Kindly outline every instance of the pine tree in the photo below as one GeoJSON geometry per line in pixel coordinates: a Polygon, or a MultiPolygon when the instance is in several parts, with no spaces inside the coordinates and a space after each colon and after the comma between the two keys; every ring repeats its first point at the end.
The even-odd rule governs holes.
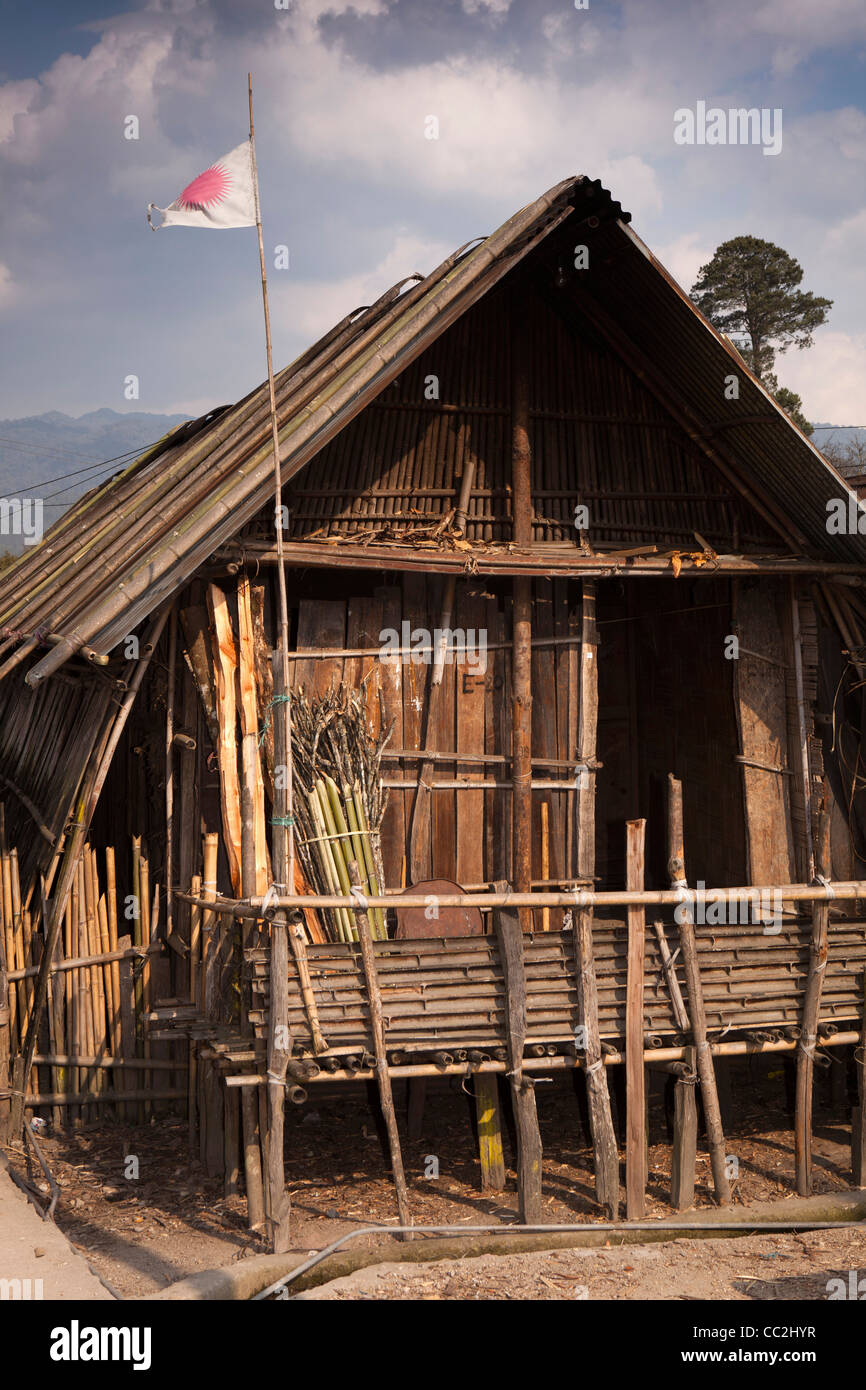
{"type": "Polygon", "coordinates": [[[783,353],[792,345],[800,349],[811,346],[813,331],[827,320],[832,301],[798,289],[804,274],[798,262],[785,251],[772,243],[750,236],[740,236],[720,245],[709,263],[701,267],[690,296],[714,326],[731,337],[748,364],[769,389],[774,389],[773,370],[776,352],[783,353]]]}

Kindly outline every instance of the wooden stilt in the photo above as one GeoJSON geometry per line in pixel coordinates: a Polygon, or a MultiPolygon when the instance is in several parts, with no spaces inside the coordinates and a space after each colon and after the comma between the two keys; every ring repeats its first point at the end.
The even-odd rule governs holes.
{"type": "Polygon", "coordinates": [[[506,1178],[500,1117],[497,1078],[495,1074],[478,1074],[473,1078],[481,1173],[481,1191],[504,1191],[506,1178]]]}
{"type": "Polygon", "coordinates": [[[235,1091],[230,1088],[223,1088],[223,1157],[224,1193],[226,1197],[237,1195],[239,1188],[239,1102],[235,1091]]]}
{"type": "MultiPolygon", "coordinates": [[[[387,1131],[400,1225],[409,1226],[412,1222],[387,1058],[384,1020],[372,938],[367,912],[360,906],[355,915],[367,991],[377,1070],[377,1079],[380,1101],[387,1131]]],[[[360,893],[363,882],[357,861],[351,860],[348,866],[352,886],[360,893]]]]}
{"type": "Polygon", "coordinates": [[[697,1140],[697,1109],[695,1093],[696,1077],[688,1062],[688,1074],[676,1078],[674,1085],[673,1141],[671,1163],[670,1197],[671,1205],[678,1211],[686,1210],[693,1206],[694,1198],[697,1140]]]}
{"type": "MultiPolygon", "coordinates": [[[[675,1210],[686,1210],[693,1205],[695,1180],[697,1129],[697,1107],[695,1091],[696,1073],[695,1049],[689,1047],[686,1058],[686,1068],[683,1074],[677,1076],[674,1087],[673,1145],[670,1190],[670,1201],[675,1210]]],[[[663,966],[671,998],[674,1016],[678,1028],[687,1034],[690,1030],[689,1020],[662,921],[656,921],[654,925],[663,966]]]]}
{"type": "Polygon", "coordinates": [[[542,1215],[542,1149],[533,1080],[523,1072],[523,1054],[526,1032],[526,987],[522,928],[517,914],[507,909],[499,909],[493,913],[503,969],[507,1002],[506,1025],[508,1064],[517,1141],[517,1172],[519,1219],[524,1224],[540,1224],[542,1215]]]}
{"type": "MultiPolygon", "coordinates": [[[[244,1163],[248,1212],[248,1226],[254,1230],[259,1229],[264,1225],[265,1217],[257,1094],[255,1088],[241,1087],[241,1110],[243,1134],[244,1163]]],[[[230,1091],[227,1087],[226,1096],[227,1104],[230,1091]]],[[[225,1129],[228,1136],[229,1128],[228,1122],[225,1129]]]]}
{"type": "MultiPolygon", "coordinates": [[[[645,1216],[647,1172],[646,1141],[646,1095],[644,1059],[645,910],[639,906],[633,905],[628,908],[628,943],[626,1009],[626,1207],[628,1219],[641,1219],[645,1216]]],[[[640,890],[644,885],[644,870],[645,820],[627,821],[627,889],[640,890]]]]}
{"type": "MultiPolygon", "coordinates": [[[[797,1060],[795,1115],[795,1154],[796,1188],[799,1195],[808,1195],[812,1189],[812,1114],[814,1061],[821,997],[828,952],[829,902],[817,902],[813,905],[809,968],[804,997],[803,1013],[797,1060]]],[[[816,871],[819,878],[828,876],[830,863],[829,844],[830,815],[826,795],[816,847],[816,871]]]]}
{"type": "MultiPolygon", "coordinates": [[[[286,914],[273,914],[271,921],[271,990],[268,1038],[268,1096],[267,1203],[270,1239],[274,1253],[284,1253],[290,1246],[290,1200],[286,1189],[284,1163],[284,1118],[286,1075],[292,1049],[288,1017],[289,933],[296,929],[297,923],[288,924],[286,914]]],[[[282,661],[273,662],[273,701],[279,716],[273,720],[274,740],[273,864],[281,883],[290,870],[288,827],[289,814],[288,785],[284,770],[291,753],[286,741],[286,723],[281,716],[288,696],[282,661]]],[[[321,1041],[314,1032],[314,1043],[321,1041]]]]}
{"type": "MultiPolygon", "coordinates": [[[[696,1064],[701,1087],[715,1193],[720,1206],[730,1203],[730,1187],[726,1169],[726,1155],[712,1055],[707,1038],[705,1009],[692,912],[684,904],[677,909],[681,948],[687,983],[689,1016],[696,1054],[696,1064]]],[[[673,885],[686,887],[683,826],[682,784],[670,773],[668,779],[668,842],[670,849],[669,874],[673,885]]]]}

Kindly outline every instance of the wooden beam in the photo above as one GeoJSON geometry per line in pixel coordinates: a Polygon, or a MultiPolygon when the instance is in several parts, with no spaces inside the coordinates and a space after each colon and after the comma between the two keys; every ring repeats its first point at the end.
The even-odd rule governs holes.
{"type": "MultiPolygon", "coordinates": [[[[512,881],[517,891],[528,891],[532,879],[532,790],[531,786],[532,700],[531,676],[532,580],[527,577],[518,577],[513,582],[512,735],[512,771],[513,858],[512,881]]],[[[530,388],[525,295],[517,291],[512,306],[512,442],[511,461],[512,483],[512,536],[515,547],[532,545],[531,451],[529,410],[530,388]]],[[[532,913],[526,909],[519,915],[523,930],[532,930],[532,913]]]]}
{"type": "Polygon", "coordinates": [[[540,1224],[542,1215],[542,1149],[533,1080],[523,1072],[523,1052],[526,1034],[526,986],[522,930],[517,914],[507,909],[499,909],[494,915],[495,929],[499,945],[507,1000],[506,1025],[508,1068],[517,1137],[517,1175],[519,1218],[522,1224],[540,1224]]]}
{"type": "MultiPolygon", "coordinates": [[[[641,1219],[645,1216],[647,1173],[646,1103],[644,1060],[645,909],[633,905],[628,908],[627,978],[626,997],[626,1209],[628,1219],[641,1219]]],[[[629,890],[643,889],[646,820],[627,821],[627,886],[629,890]]]]}
{"type": "MultiPolygon", "coordinates": [[[[828,954],[829,902],[822,902],[813,906],[809,966],[804,996],[802,1024],[797,1057],[795,1116],[795,1153],[796,1187],[799,1195],[808,1195],[812,1189],[812,1113],[814,1062],[821,997],[828,954]]],[[[825,793],[816,849],[816,870],[819,877],[828,877],[830,866],[830,811],[829,798],[825,793]]]]}

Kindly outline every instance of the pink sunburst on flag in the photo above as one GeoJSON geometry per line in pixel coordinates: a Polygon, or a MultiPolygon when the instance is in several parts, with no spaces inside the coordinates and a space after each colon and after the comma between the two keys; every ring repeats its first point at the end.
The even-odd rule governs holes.
{"type": "Polygon", "coordinates": [[[218,163],[212,166],[196,177],[182,192],[176,202],[182,207],[190,211],[210,208],[218,205],[225,200],[232,186],[232,178],[229,172],[223,165],[218,163]]]}

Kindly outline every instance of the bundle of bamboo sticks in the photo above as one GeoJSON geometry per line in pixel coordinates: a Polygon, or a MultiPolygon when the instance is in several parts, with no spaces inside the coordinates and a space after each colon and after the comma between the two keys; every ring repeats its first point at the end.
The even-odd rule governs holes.
{"type": "MultiPolygon", "coordinates": [[[[24,1082],[29,1104],[57,1127],[92,1122],[110,1106],[121,1119],[145,1121],[153,1110],[153,1101],[185,1097],[185,1090],[154,1087],[154,1071],[183,1070],[182,1062],[152,1061],[142,1021],[152,1002],[151,958],[158,946],[159,886],[151,883],[147,851],[139,837],[133,837],[131,857],[132,894],[121,904],[118,895],[115,850],[109,846],[100,855],[86,844],[72,885],[48,983],[48,998],[31,1074],[24,1082]],[[140,1078],[140,1085],[128,1080],[130,1073],[140,1078]],[[124,935],[123,924],[128,918],[129,930],[124,935]]],[[[12,1056],[21,1051],[32,1011],[36,974],[42,957],[48,890],[44,882],[23,902],[16,849],[0,851],[0,931],[7,978],[8,1020],[8,1051],[12,1056]]]]}
{"type": "MultiPolygon", "coordinates": [[[[292,709],[292,749],[295,786],[295,817],[299,826],[298,851],[306,879],[315,892],[350,893],[349,863],[355,859],[361,870],[363,895],[377,895],[384,883],[380,844],[380,829],[387,802],[380,771],[381,756],[390,730],[378,737],[371,735],[366,715],[366,692],[343,685],[309,701],[302,687],[294,694],[292,709]]],[[[345,942],[358,940],[352,912],[344,907],[322,913],[330,939],[345,942]]],[[[387,939],[386,915],[381,908],[370,910],[371,932],[376,939],[387,939]]]]}

